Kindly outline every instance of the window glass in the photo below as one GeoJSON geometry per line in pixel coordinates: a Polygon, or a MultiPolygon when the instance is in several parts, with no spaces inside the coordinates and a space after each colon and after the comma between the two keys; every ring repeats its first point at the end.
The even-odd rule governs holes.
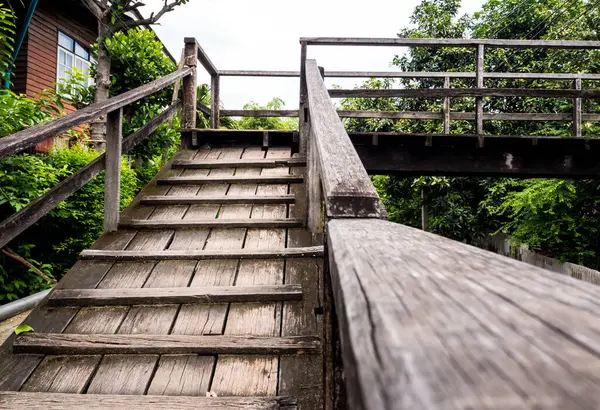
{"type": "Polygon", "coordinates": [[[71,51],[73,51],[75,43],[74,40],[64,34],[60,32],[59,31],[58,38],[58,43],[60,46],[65,48],[71,51]]]}
{"type": "Polygon", "coordinates": [[[89,54],[87,50],[86,50],[81,46],[77,43],[75,43],[75,54],[80,57],[81,57],[85,60],[89,60],[89,54]]]}

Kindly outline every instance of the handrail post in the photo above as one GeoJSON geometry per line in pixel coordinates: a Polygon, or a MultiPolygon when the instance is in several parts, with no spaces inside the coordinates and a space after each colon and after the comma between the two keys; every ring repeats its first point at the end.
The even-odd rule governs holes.
{"type": "Polygon", "coordinates": [[[119,222],[120,202],[120,171],[122,147],[122,108],[120,108],[107,114],[107,130],[105,160],[105,184],[104,207],[104,232],[112,232],[117,230],[119,222]]]}
{"type": "Polygon", "coordinates": [[[219,129],[220,125],[220,75],[217,73],[211,75],[211,129],[219,129]]]}
{"type": "MultiPolygon", "coordinates": [[[[477,48],[476,61],[476,88],[484,88],[484,59],[485,49],[483,44],[479,44],[477,48]]],[[[483,126],[483,97],[476,97],[476,134],[478,137],[478,145],[481,149],[484,145],[483,126]]]]}
{"type": "MultiPolygon", "coordinates": [[[[451,102],[450,97],[444,97],[443,114],[443,134],[450,134],[451,107],[451,102]]],[[[450,89],[451,84],[450,81],[450,77],[446,76],[444,79],[444,89],[450,89]]]]}
{"type": "Polygon", "coordinates": [[[300,84],[299,107],[299,152],[302,154],[306,154],[308,146],[309,131],[308,116],[307,88],[306,77],[306,69],[307,45],[307,41],[301,41],[300,74],[300,84]]]}
{"type": "MultiPolygon", "coordinates": [[[[582,99],[580,98],[573,98],[573,109],[572,132],[573,137],[581,137],[582,135],[581,125],[582,115],[581,111],[582,99]]],[[[582,81],[581,77],[577,77],[574,81],[574,87],[577,91],[582,89],[582,81]]]]}
{"type": "MultiPolygon", "coordinates": [[[[181,128],[188,129],[196,128],[197,91],[196,82],[197,84],[197,76],[196,72],[198,49],[195,38],[185,38],[184,55],[184,66],[192,69],[192,73],[184,77],[182,82],[183,94],[182,121],[181,128]]],[[[182,149],[191,148],[194,135],[190,137],[182,137],[181,144],[182,149]]]]}

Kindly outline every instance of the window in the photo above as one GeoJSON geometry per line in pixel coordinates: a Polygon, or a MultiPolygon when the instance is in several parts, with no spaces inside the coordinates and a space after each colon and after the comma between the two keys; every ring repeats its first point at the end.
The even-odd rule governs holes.
{"type": "MultiPolygon", "coordinates": [[[[58,62],[57,67],[57,83],[58,83],[69,78],[72,70],[75,68],[88,75],[92,59],[91,61],[89,50],[64,33],[60,32],[58,34],[58,45],[57,58],[58,62]]],[[[91,78],[88,81],[88,85],[94,84],[91,78]]]]}

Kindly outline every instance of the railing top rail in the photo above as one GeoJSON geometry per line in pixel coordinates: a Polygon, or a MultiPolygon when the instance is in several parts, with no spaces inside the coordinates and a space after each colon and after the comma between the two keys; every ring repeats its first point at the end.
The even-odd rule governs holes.
{"type": "Polygon", "coordinates": [[[299,77],[300,73],[299,71],[291,71],[263,70],[221,70],[218,75],[225,76],[238,76],[261,77],[299,77]]]}
{"type": "Polygon", "coordinates": [[[203,66],[211,76],[220,74],[217,68],[212,62],[205,51],[204,51],[195,38],[191,37],[184,37],[184,43],[187,44],[191,43],[195,43],[198,51],[197,56],[198,60],[203,66]]]}
{"type": "Polygon", "coordinates": [[[475,48],[482,44],[487,47],[502,48],[553,48],[576,49],[596,49],[600,48],[600,41],[549,40],[518,40],[496,39],[459,39],[437,38],[353,38],[331,37],[311,37],[307,38],[300,38],[300,42],[309,45],[332,46],[391,46],[414,47],[462,47],[475,48]]]}
{"type": "Polygon", "coordinates": [[[381,213],[381,206],[379,198],[371,181],[357,154],[355,149],[331,101],[315,60],[306,60],[306,81],[308,93],[310,126],[316,149],[325,200],[326,212],[329,217],[378,217],[381,213]]]}
{"type": "Polygon", "coordinates": [[[58,135],[71,129],[76,126],[90,121],[100,116],[125,106],[166,87],[177,80],[190,74],[192,70],[191,68],[183,68],[161,78],[102,102],[98,103],[94,103],[84,108],[64,116],[24,130],[0,139],[0,158],[9,155],[17,153],[27,148],[48,138],[58,135]]]}

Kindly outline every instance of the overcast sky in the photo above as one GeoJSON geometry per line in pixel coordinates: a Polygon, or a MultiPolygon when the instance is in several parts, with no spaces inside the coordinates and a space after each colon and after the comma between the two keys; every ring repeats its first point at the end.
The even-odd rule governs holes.
{"type": "MultiPolygon", "coordinates": [[[[408,24],[410,15],[420,0],[359,0],[305,0],[301,2],[292,2],[284,0],[191,0],[188,4],[179,7],[161,18],[161,25],[155,27],[156,32],[174,56],[179,60],[184,37],[195,37],[219,70],[243,69],[250,70],[299,70],[300,51],[299,37],[396,37],[397,32],[408,24]]],[[[253,101],[263,105],[275,97],[283,98],[287,108],[298,108],[298,78],[265,78],[227,77],[221,79],[221,100],[227,109],[241,108],[246,102],[253,101]]],[[[313,58],[327,70],[389,70],[393,55],[402,52],[401,48],[375,47],[314,47],[308,47],[308,57],[313,58]]],[[[463,12],[470,13],[479,9],[484,0],[463,0],[463,12]]],[[[337,84],[350,89],[361,79],[327,79],[328,85],[337,84]]],[[[163,0],[147,0],[143,14],[147,15],[153,10],[159,10],[163,0]]],[[[209,76],[199,67],[199,83],[209,83],[209,76]]]]}

